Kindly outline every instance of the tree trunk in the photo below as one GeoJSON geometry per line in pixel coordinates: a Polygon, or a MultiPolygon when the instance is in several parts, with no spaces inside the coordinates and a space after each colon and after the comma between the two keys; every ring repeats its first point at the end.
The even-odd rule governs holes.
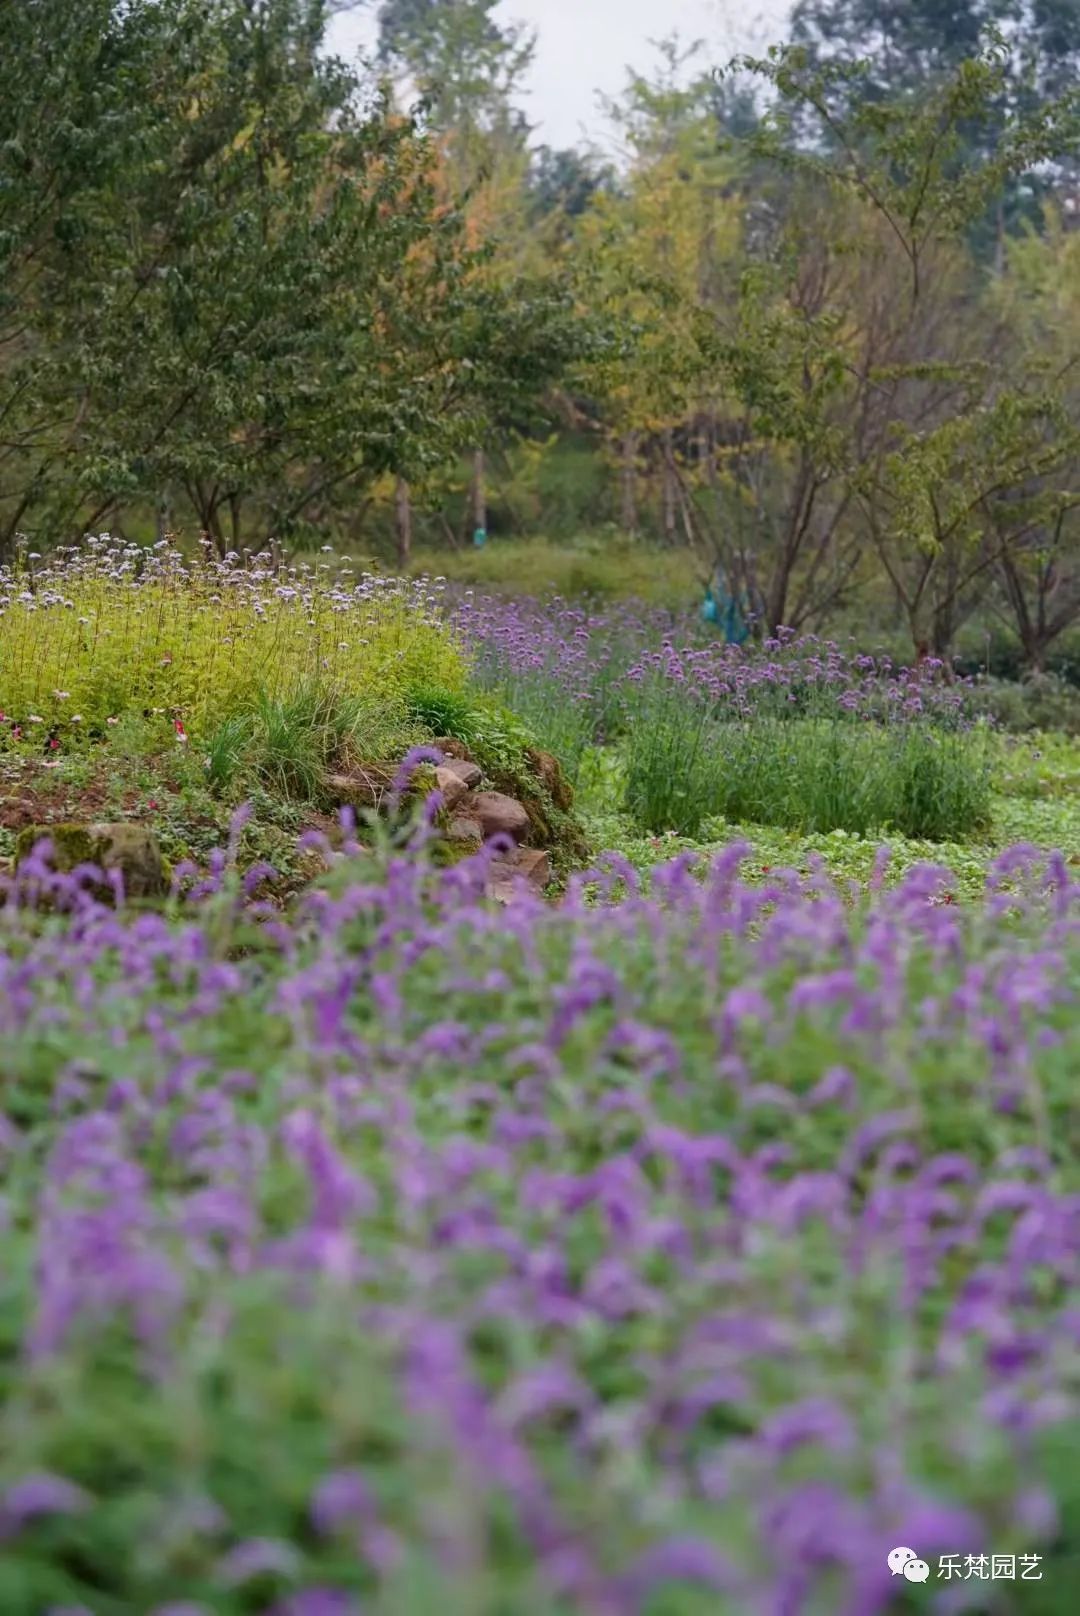
{"type": "Polygon", "coordinates": [[[677,492],[675,475],[673,443],[671,429],[666,429],[662,435],[663,471],[662,494],[662,521],[664,543],[671,547],[675,546],[677,527],[677,492]]]}
{"type": "Polygon", "coordinates": [[[472,497],[472,507],[474,531],[487,532],[487,500],[485,470],[485,457],[483,449],[478,448],[474,451],[473,464],[472,497]]]}
{"type": "Polygon", "coordinates": [[[395,498],[396,541],[397,563],[403,574],[407,569],[411,557],[412,535],[412,510],[409,484],[404,477],[399,476],[396,481],[395,498]]]}
{"type": "Polygon", "coordinates": [[[1006,263],[1006,233],[1004,199],[1000,198],[996,207],[994,266],[995,273],[999,278],[1004,275],[1006,263]]]}
{"type": "Polygon", "coordinates": [[[717,459],[717,428],[715,418],[710,414],[707,423],[703,448],[705,481],[712,494],[716,496],[719,486],[717,459]]]}
{"type": "Polygon", "coordinates": [[[933,613],[931,627],[931,648],[934,655],[950,667],[955,635],[955,625],[954,614],[948,602],[937,605],[933,613]]]}
{"type": "Polygon", "coordinates": [[[242,516],[242,503],[239,495],[231,494],[227,497],[230,516],[231,548],[239,553],[241,548],[242,516]]]}
{"type": "Polygon", "coordinates": [[[621,448],[621,526],[627,534],[636,535],[638,530],[637,489],[637,453],[638,439],[636,431],[628,431],[623,438],[621,448]]]}
{"type": "Polygon", "coordinates": [[[437,514],[450,547],[454,552],[461,552],[461,543],[458,536],[456,535],[444,510],[440,509],[437,514]]]}
{"type": "Polygon", "coordinates": [[[788,591],[791,574],[791,567],[781,558],[769,586],[765,607],[766,627],[769,635],[775,635],[780,628],[788,626],[786,620],[788,591]]]}

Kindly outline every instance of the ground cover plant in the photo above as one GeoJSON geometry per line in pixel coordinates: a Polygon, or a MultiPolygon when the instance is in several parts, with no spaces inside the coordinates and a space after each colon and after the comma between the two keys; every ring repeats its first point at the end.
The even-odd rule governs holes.
{"type": "Polygon", "coordinates": [[[427,548],[416,551],[409,570],[416,578],[442,573],[455,585],[474,588],[485,594],[500,593],[512,598],[535,597],[589,598],[595,603],[628,599],[634,602],[645,600],[670,611],[679,611],[700,593],[700,569],[690,551],[661,554],[647,544],[632,541],[613,524],[612,529],[592,535],[577,534],[572,543],[555,544],[534,536],[527,541],[489,542],[485,546],[454,550],[427,548]]]}
{"type": "Polygon", "coordinates": [[[1037,734],[1024,736],[994,735],[988,738],[991,790],[989,828],[961,841],[931,841],[894,832],[866,834],[839,829],[822,832],[715,817],[706,821],[695,839],[670,831],[655,835],[641,830],[625,809],[625,761],[613,748],[596,748],[586,756],[578,782],[578,810],[594,846],[619,850],[645,880],[656,861],[681,851],[716,852],[736,840],[750,848],[740,871],[745,880],[765,880],[776,868],[793,868],[807,876],[820,863],[838,883],[867,887],[883,848],[889,853],[884,882],[894,884],[914,866],[932,862],[949,867],[955,900],[979,899],[991,861],[1010,846],[1022,842],[1062,853],[1072,865],[1080,862],[1080,813],[1075,800],[1075,784],[1080,775],[1080,747],[1066,736],[1037,734]]]}
{"type": "Polygon", "coordinates": [[[288,921],[253,910],[225,863],[191,905],[170,917],[104,909],[34,865],[0,911],[5,1260],[0,1296],[0,1606],[13,1616],[62,1611],[232,1613],[460,1612],[861,1613],[923,1608],[932,1589],[896,1589],[885,1555],[902,1541],[927,1558],[1016,1552],[1039,1577],[962,1585],[956,1608],[1065,1615],[1080,1572],[1080,1503],[1074,1467],[1080,1363],[1076,1313],[1080,895],[1064,864],[1018,848],[998,862],[979,905],[949,906],[943,873],[926,867],[856,907],[825,879],[741,884],[736,847],[696,874],[685,857],[656,870],[646,895],[626,863],[612,860],[553,907],[524,895],[504,912],[484,903],[474,862],[432,872],[415,848],[344,863],[333,891],[314,891],[288,921]]]}

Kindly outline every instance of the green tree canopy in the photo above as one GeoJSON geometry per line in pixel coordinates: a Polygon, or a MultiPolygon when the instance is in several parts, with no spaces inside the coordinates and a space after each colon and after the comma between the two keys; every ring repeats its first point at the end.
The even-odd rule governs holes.
{"type": "Polygon", "coordinates": [[[453,456],[483,428],[498,400],[541,382],[566,346],[555,292],[511,298],[479,283],[475,270],[486,254],[468,244],[464,218],[439,190],[437,150],[421,129],[322,50],[327,7],[316,0],[99,0],[38,0],[0,10],[0,51],[12,78],[0,109],[0,549],[20,530],[41,538],[99,519],[123,503],[187,499],[199,522],[223,544],[236,542],[243,521],[285,536],[355,503],[372,480],[389,471],[418,473],[453,456]]]}

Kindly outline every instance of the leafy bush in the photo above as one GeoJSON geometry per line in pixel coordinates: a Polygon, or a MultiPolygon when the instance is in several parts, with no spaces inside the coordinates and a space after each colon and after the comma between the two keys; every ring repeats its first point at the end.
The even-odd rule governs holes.
{"type": "Polygon", "coordinates": [[[981,678],[973,682],[968,703],[973,711],[989,718],[1001,728],[1017,733],[1036,731],[1059,731],[1072,735],[1080,735],[1080,689],[1056,673],[1030,674],[1021,681],[1009,681],[992,678],[981,678]]]}
{"type": "Polygon", "coordinates": [[[259,694],[251,716],[251,742],[249,755],[252,766],[266,787],[285,799],[311,800],[317,795],[330,765],[339,757],[347,741],[355,734],[360,716],[352,702],[311,685],[282,698],[259,694]]]}
{"type": "Polygon", "coordinates": [[[181,716],[190,729],[209,733],[223,720],[263,699],[288,700],[302,686],[322,685],[348,697],[392,699],[413,683],[430,682],[455,689],[465,677],[461,653],[438,613],[438,595],[432,586],[354,577],[349,570],[323,563],[273,569],[261,555],[242,567],[237,560],[187,559],[165,542],[148,551],[103,537],[38,569],[0,570],[0,710],[22,723],[34,714],[49,725],[79,719],[86,729],[127,712],[159,709],[181,716]]]}
{"type": "Polygon", "coordinates": [[[223,791],[232,785],[239,776],[252,740],[253,725],[250,713],[243,712],[229,715],[221,720],[204,741],[207,782],[215,791],[223,791]]]}
{"type": "Polygon", "coordinates": [[[470,696],[461,691],[432,686],[415,686],[406,693],[406,705],[411,716],[429,729],[434,736],[453,737],[467,742],[474,730],[476,721],[475,702],[470,696]]]}
{"type": "Polygon", "coordinates": [[[120,915],[83,903],[76,925],[6,902],[3,1117],[5,1257],[0,1287],[0,1608],[9,1616],[82,1609],[109,1616],[187,1608],[222,1616],[501,1616],[569,1616],[584,1609],[736,1616],[759,1609],[882,1616],[896,1607],[885,1555],[904,1542],[927,1558],[1009,1551],[1040,1554],[1041,1580],[1005,1583],[1009,1616],[1070,1616],[1080,1567],[1080,1500],[1075,1462],[1076,1340],[1080,895],[1060,861],[1043,867],[1019,849],[1000,862],[983,905],[950,907],[942,872],[922,869],[863,909],[819,879],[809,894],[783,876],[752,889],[737,880],[738,847],[696,875],[683,860],[655,871],[648,896],[619,862],[576,884],[559,907],[523,898],[494,921],[471,865],[434,876],[418,862],[358,860],[358,875],[263,932],[227,885],[178,917],[120,915]]]}

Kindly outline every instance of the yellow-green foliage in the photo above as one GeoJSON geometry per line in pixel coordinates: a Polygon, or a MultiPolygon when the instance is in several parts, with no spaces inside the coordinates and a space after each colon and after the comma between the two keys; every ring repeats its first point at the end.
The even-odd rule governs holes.
{"type": "Polygon", "coordinates": [[[416,684],[458,688],[464,679],[464,659],[439,614],[437,589],[425,579],[412,583],[360,575],[324,556],[289,567],[271,565],[269,555],[219,561],[207,554],[192,560],[166,541],[148,550],[103,536],[43,562],[32,555],[13,569],[0,569],[0,707],[13,721],[99,725],[127,711],[161,710],[178,716],[192,729],[205,730],[260,697],[279,698],[317,684],[349,695],[391,700],[416,684]]]}
{"type": "Polygon", "coordinates": [[[616,537],[597,537],[594,543],[563,547],[540,540],[493,542],[482,548],[469,548],[459,552],[418,552],[416,560],[417,571],[443,573],[456,584],[469,584],[483,590],[544,597],[554,593],[567,598],[638,599],[673,608],[698,600],[702,586],[693,555],[687,551],[660,551],[616,537]]]}

